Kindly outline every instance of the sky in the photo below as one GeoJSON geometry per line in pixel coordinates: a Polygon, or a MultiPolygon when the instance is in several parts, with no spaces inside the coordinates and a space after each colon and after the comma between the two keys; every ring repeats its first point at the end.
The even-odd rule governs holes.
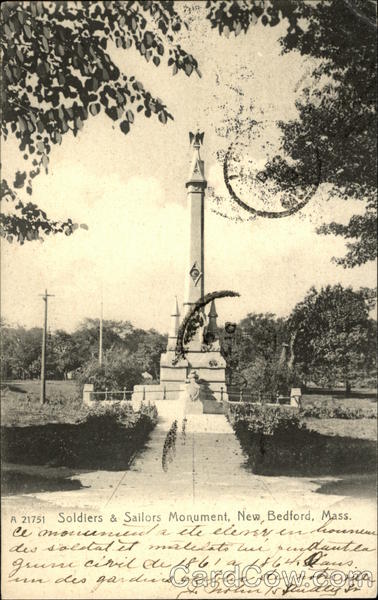
{"type": "MultiPolygon", "coordinates": [[[[312,64],[294,51],[281,57],[278,39],[283,30],[258,25],[239,37],[221,38],[203,19],[204,4],[180,2],[176,6],[189,20],[190,30],[182,36],[182,45],[197,58],[203,78],[178,73],[174,78],[169,69],[148,64],[133,50],[113,50],[112,57],[127,74],[134,74],[155,95],[165,102],[175,119],[163,125],[156,120],[138,116],[128,135],[124,136],[117,125],[102,114],[88,120],[77,138],[66,135],[61,146],[53,148],[48,175],[43,174],[34,180],[33,198],[53,219],[71,217],[75,222],[88,224],[88,230],[80,229],[71,236],[54,236],[43,242],[30,242],[21,246],[2,241],[2,268],[1,313],[8,323],[30,327],[42,324],[43,303],[40,296],[46,288],[53,296],[49,302],[49,328],[71,331],[86,317],[99,317],[102,295],[105,319],[130,320],[135,326],[167,332],[174,294],[182,303],[188,259],[189,229],[185,183],[191,158],[188,133],[198,128],[206,133],[202,153],[209,184],[221,199],[222,210],[229,218],[216,214],[219,207],[209,194],[206,201],[205,220],[205,292],[229,289],[240,292],[240,298],[220,300],[218,304],[219,322],[239,320],[251,312],[270,312],[285,317],[311,287],[339,283],[356,288],[375,285],[376,272],[374,263],[348,270],[331,263],[331,257],[344,255],[345,245],[343,239],[317,235],[315,229],[320,223],[335,220],[346,222],[352,213],[361,210],[361,204],[327,199],[327,188],[322,188],[303,210],[289,218],[249,220],[246,212],[236,210],[224,186],[222,169],[215,155],[230,142],[223,134],[224,120],[236,113],[242,101],[252,117],[264,120],[264,130],[268,140],[277,136],[276,120],[295,118],[295,99],[309,80],[312,64]]],[[[11,140],[2,146],[4,176],[23,166],[16,144],[11,140]]],[[[249,150],[252,160],[259,161],[259,149],[252,146],[249,150]]]]}

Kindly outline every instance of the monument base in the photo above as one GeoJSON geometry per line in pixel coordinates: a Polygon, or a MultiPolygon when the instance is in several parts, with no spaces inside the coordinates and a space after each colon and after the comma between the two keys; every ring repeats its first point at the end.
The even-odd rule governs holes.
{"type": "Polygon", "coordinates": [[[189,348],[185,353],[185,357],[175,362],[176,352],[170,349],[161,356],[160,367],[160,389],[166,389],[173,400],[174,389],[180,390],[176,399],[184,397],[187,403],[187,398],[194,393],[191,389],[194,378],[198,387],[198,399],[202,404],[201,412],[209,414],[219,414],[224,412],[223,404],[228,398],[225,376],[226,363],[220,352],[219,342],[206,346],[196,341],[192,342],[189,348]]]}
{"type": "Polygon", "coordinates": [[[174,363],[175,353],[172,349],[161,355],[160,368],[160,383],[153,385],[136,385],[133,392],[132,399],[146,402],[151,401],[177,400],[185,403],[188,414],[194,411],[206,414],[224,414],[223,402],[228,400],[225,376],[226,363],[217,346],[207,350],[203,350],[192,348],[186,352],[185,357],[174,363]]]}

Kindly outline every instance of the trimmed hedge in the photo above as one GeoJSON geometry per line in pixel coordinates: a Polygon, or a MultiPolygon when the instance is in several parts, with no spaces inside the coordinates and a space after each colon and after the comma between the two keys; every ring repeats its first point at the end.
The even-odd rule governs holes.
{"type": "Polygon", "coordinates": [[[256,406],[248,417],[237,418],[232,422],[235,432],[248,458],[248,465],[254,473],[268,475],[304,475],[308,476],[351,473],[371,472],[375,470],[376,445],[372,441],[344,437],[326,436],[308,429],[299,416],[279,407],[270,407],[256,406]]]}
{"type": "Polygon", "coordinates": [[[302,418],[316,418],[323,419],[334,418],[352,420],[365,418],[372,419],[377,418],[377,413],[376,409],[359,408],[349,407],[338,405],[333,406],[325,403],[324,404],[314,405],[307,405],[300,409],[299,413],[302,418]]]}
{"type": "Polygon", "coordinates": [[[270,411],[281,410],[296,412],[300,418],[315,418],[324,419],[333,418],[350,420],[367,418],[372,419],[377,418],[377,410],[374,408],[361,408],[349,407],[341,405],[330,405],[329,403],[313,404],[307,404],[298,410],[294,407],[290,407],[290,405],[283,405],[282,409],[278,406],[268,406],[258,403],[239,402],[235,403],[228,403],[228,413],[232,421],[233,420],[244,417],[253,417],[257,415],[260,409],[266,410],[268,415],[270,411]]]}
{"type": "Polygon", "coordinates": [[[131,406],[126,405],[122,407],[116,405],[99,406],[89,412],[78,424],[62,423],[22,427],[1,427],[2,459],[11,463],[89,468],[116,470],[127,469],[135,453],[144,446],[149,434],[156,424],[157,416],[156,407],[143,405],[140,412],[134,413],[131,406]]]}

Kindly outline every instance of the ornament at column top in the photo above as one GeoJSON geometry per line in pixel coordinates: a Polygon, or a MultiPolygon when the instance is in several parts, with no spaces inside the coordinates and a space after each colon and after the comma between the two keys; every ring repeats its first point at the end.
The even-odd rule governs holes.
{"type": "Polygon", "coordinates": [[[200,147],[203,143],[204,136],[204,132],[200,132],[198,131],[195,133],[189,132],[190,145],[192,145],[196,147],[200,147]]]}
{"type": "Polygon", "coordinates": [[[201,158],[200,153],[200,147],[202,146],[204,137],[204,132],[197,131],[196,133],[189,132],[189,137],[191,146],[194,150],[189,173],[189,177],[185,187],[191,186],[191,191],[203,191],[207,184],[206,181],[204,167],[204,162],[201,158]]]}

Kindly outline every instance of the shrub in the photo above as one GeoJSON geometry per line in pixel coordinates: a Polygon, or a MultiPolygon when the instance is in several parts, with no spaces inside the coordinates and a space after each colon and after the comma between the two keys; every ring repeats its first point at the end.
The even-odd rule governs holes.
{"type": "Polygon", "coordinates": [[[296,387],[300,386],[298,374],[289,366],[273,360],[268,360],[262,357],[256,357],[254,361],[249,364],[242,372],[243,377],[249,387],[258,392],[268,392],[274,394],[278,393],[287,395],[291,387],[296,387]]]}
{"type": "Polygon", "coordinates": [[[116,402],[107,403],[97,402],[93,402],[89,408],[87,413],[81,421],[83,423],[97,419],[106,419],[113,420],[116,422],[121,422],[125,424],[133,423],[138,413],[134,413],[133,408],[131,404],[116,402]]]}
{"type": "Polygon", "coordinates": [[[298,412],[296,408],[289,405],[282,406],[280,405],[268,405],[255,402],[231,402],[226,404],[227,416],[231,423],[232,423],[238,420],[247,418],[253,420],[256,428],[258,423],[263,423],[265,428],[264,433],[270,433],[270,428],[274,427],[274,424],[282,423],[291,419],[298,420],[298,412]]]}
{"type": "Polygon", "coordinates": [[[335,405],[333,406],[326,403],[312,405],[309,404],[300,409],[300,416],[303,418],[312,418],[327,419],[332,418],[354,420],[352,419],[373,418],[377,418],[377,411],[371,407],[370,409],[362,408],[348,407],[340,405],[335,405]]]}
{"type": "Polygon", "coordinates": [[[269,435],[276,435],[281,432],[286,432],[297,431],[306,427],[304,423],[300,420],[295,408],[275,406],[267,406],[256,404],[249,404],[245,406],[239,405],[235,408],[234,421],[244,420],[247,418],[250,430],[254,433],[269,435]],[[245,414],[243,415],[243,410],[245,414]]]}
{"type": "Polygon", "coordinates": [[[140,405],[139,412],[142,414],[144,414],[149,417],[154,424],[156,424],[158,419],[158,412],[155,404],[151,403],[149,400],[147,404],[146,404],[142,401],[140,405]]]}
{"type": "Polygon", "coordinates": [[[104,355],[103,363],[100,367],[96,358],[85,364],[78,373],[77,379],[80,395],[82,394],[82,390],[85,383],[93,383],[95,391],[116,390],[121,390],[123,389],[132,390],[135,385],[143,381],[141,370],[134,362],[131,356],[127,352],[111,351],[104,355]]]}

